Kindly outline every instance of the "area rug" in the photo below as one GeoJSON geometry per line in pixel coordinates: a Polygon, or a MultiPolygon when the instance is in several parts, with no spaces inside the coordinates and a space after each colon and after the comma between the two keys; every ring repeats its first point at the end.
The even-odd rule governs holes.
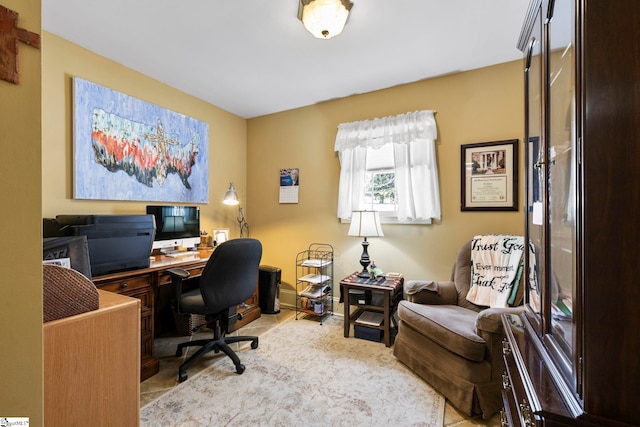
{"type": "Polygon", "coordinates": [[[334,315],[322,324],[309,319],[289,320],[259,337],[259,349],[252,350],[247,346],[238,353],[247,370],[241,375],[237,375],[230,359],[221,356],[208,368],[190,378],[148,404],[141,411],[141,427],[242,426],[250,425],[267,426],[385,426],[389,425],[443,427],[445,403],[444,398],[397,360],[384,344],[355,338],[344,338],[342,318],[334,315]]]}

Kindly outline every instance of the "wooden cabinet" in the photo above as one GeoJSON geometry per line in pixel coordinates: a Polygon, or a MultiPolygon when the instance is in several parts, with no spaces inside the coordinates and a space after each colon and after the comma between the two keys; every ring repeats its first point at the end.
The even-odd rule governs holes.
{"type": "Polygon", "coordinates": [[[46,426],[139,426],[140,385],[138,375],[140,363],[138,330],[140,317],[138,300],[100,290],[100,305],[98,310],[43,323],[44,385],[44,418],[46,426]]]}
{"type": "MultiPolygon", "coordinates": [[[[173,293],[170,276],[166,273],[167,269],[176,267],[184,269],[190,273],[190,278],[183,287],[183,291],[198,287],[198,280],[207,262],[210,251],[204,251],[191,257],[179,259],[162,256],[158,256],[147,269],[134,270],[95,277],[93,281],[99,289],[137,298],[141,301],[140,322],[140,380],[143,381],[159,372],[159,361],[154,355],[154,337],[174,329],[171,303],[173,298],[173,293]]],[[[237,312],[241,314],[243,318],[235,323],[234,328],[238,329],[261,316],[258,297],[258,286],[256,282],[256,293],[237,308],[237,312]]]]}
{"type": "Polygon", "coordinates": [[[506,333],[504,356],[506,366],[503,421],[509,425],[640,425],[640,413],[637,408],[640,397],[640,363],[637,355],[640,350],[640,318],[636,315],[640,292],[636,265],[640,257],[640,221],[636,218],[640,204],[640,170],[636,165],[640,157],[640,26],[640,2],[633,0],[608,1],[604,0],[532,0],[518,45],[525,54],[525,190],[526,234],[530,248],[526,258],[527,284],[524,315],[504,317],[506,333]]]}
{"type": "Polygon", "coordinates": [[[141,381],[153,375],[159,371],[159,361],[154,356],[154,315],[155,295],[153,287],[153,274],[149,272],[144,273],[134,272],[128,272],[126,273],[109,275],[95,278],[94,282],[98,288],[107,291],[112,292],[139,299],[141,308],[140,311],[140,379],[141,381]]]}

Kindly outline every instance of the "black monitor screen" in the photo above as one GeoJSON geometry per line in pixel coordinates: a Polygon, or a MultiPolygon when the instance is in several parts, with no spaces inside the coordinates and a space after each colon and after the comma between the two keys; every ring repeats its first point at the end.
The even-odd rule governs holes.
{"type": "Polygon", "coordinates": [[[156,222],[156,231],[155,240],[166,240],[200,237],[200,226],[199,207],[193,206],[147,206],[147,214],[153,214],[156,222]]]}

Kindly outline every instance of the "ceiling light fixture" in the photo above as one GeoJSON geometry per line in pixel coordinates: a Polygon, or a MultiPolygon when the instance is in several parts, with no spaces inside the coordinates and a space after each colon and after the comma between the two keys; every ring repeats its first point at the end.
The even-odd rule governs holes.
{"type": "Polygon", "coordinates": [[[342,32],[353,4],[350,0],[300,0],[299,4],[298,17],[303,23],[306,29],[314,36],[321,39],[329,39],[338,35],[342,32]]]}

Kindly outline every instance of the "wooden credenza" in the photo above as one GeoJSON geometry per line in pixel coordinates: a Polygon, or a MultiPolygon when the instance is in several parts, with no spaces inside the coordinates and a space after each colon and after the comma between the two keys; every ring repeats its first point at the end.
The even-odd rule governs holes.
{"type": "MultiPolygon", "coordinates": [[[[182,268],[190,273],[190,280],[200,278],[212,250],[195,251],[192,257],[173,258],[160,255],[156,255],[148,268],[110,274],[93,278],[93,282],[99,289],[124,295],[139,299],[141,303],[140,318],[140,382],[156,374],[159,370],[159,361],[154,355],[154,337],[173,330],[173,318],[171,304],[173,292],[171,285],[171,278],[165,271],[171,268],[182,268]]],[[[235,330],[260,317],[260,313],[258,294],[258,284],[256,284],[256,292],[243,304],[238,306],[237,311],[244,318],[236,322],[235,330]]],[[[197,280],[190,285],[197,287],[197,280]]]]}
{"type": "Polygon", "coordinates": [[[100,290],[100,309],[48,322],[43,324],[44,382],[44,418],[46,426],[139,426],[140,383],[137,378],[140,363],[138,331],[140,318],[139,311],[140,302],[135,299],[100,290]]]}

